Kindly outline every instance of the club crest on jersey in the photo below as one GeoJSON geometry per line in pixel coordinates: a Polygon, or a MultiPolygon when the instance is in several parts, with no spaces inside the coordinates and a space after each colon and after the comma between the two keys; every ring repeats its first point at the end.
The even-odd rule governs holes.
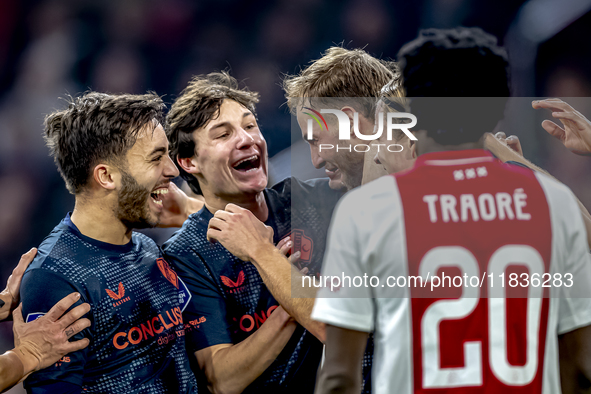
{"type": "Polygon", "coordinates": [[[124,298],[125,294],[125,288],[122,282],[119,282],[118,288],[118,292],[116,293],[113,291],[109,289],[105,289],[106,292],[109,297],[116,301],[116,302],[113,303],[113,307],[116,307],[128,301],[130,301],[130,297],[128,296],[124,298]]]}
{"type": "Polygon", "coordinates": [[[290,235],[293,245],[292,250],[292,254],[298,251],[302,254],[299,259],[300,262],[310,262],[312,257],[313,247],[314,244],[312,238],[306,236],[304,231],[299,229],[294,229],[290,235]]]}
{"type": "Polygon", "coordinates": [[[221,280],[224,285],[228,288],[227,292],[231,293],[235,293],[243,290],[244,289],[245,275],[244,271],[240,271],[236,280],[237,281],[234,281],[228,277],[221,275],[221,280]]]}
{"type": "Polygon", "coordinates": [[[162,258],[158,258],[157,263],[158,267],[166,279],[170,282],[178,289],[179,289],[179,283],[178,276],[175,271],[172,270],[166,261],[162,258]]]}

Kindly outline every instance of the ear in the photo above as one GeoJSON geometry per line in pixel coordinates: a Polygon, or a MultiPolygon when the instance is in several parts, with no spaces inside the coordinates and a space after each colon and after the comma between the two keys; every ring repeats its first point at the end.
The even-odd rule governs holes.
{"type": "Polygon", "coordinates": [[[350,136],[351,140],[355,139],[359,142],[366,143],[359,138],[358,138],[353,129],[354,125],[354,117],[357,113],[358,120],[357,124],[358,130],[361,134],[366,135],[370,135],[374,133],[374,122],[366,117],[360,112],[356,110],[350,106],[346,106],[340,109],[348,116],[350,123],[350,136]]]}
{"type": "Polygon", "coordinates": [[[180,158],[177,154],[177,159],[176,157],[177,162],[184,171],[191,174],[196,174],[200,173],[199,166],[199,165],[195,156],[188,158],[180,158]]]}
{"type": "Polygon", "coordinates": [[[416,159],[418,155],[417,154],[417,149],[416,151],[417,146],[416,141],[412,140],[409,139],[410,151],[412,159],[416,159]]]}
{"type": "Polygon", "coordinates": [[[115,167],[111,165],[102,163],[95,166],[93,170],[93,178],[95,183],[99,186],[103,188],[108,190],[112,190],[116,189],[118,183],[120,183],[121,177],[119,170],[115,167]]]}
{"type": "Polygon", "coordinates": [[[412,153],[414,158],[418,157],[421,153],[421,149],[422,147],[424,151],[425,142],[431,137],[428,137],[427,132],[426,130],[422,130],[413,131],[413,133],[417,139],[417,141],[412,141],[412,147],[411,145],[412,153]]]}
{"type": "Polygon", "coordinates": [[[351,138],[356,138],[355,134],[353,130],[354,120],[354,115],[357,111],[353,108],[349,106],[341,107],[341,111],[346,114],[349,119],[350,125],[350,134],[351,138]]]}

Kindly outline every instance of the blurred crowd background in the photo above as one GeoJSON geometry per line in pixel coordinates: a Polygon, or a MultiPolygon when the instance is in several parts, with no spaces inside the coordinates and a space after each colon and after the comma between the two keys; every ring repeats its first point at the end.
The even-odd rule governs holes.
{"type": "MultiPolygon", "coordinates": [[[[281,86],[282,75],[296,72],[332,45],[364,49],[376,57],[394,60],[401,45],[414,38],[421,28],[436,27],[477,26],[496,36],[508,48],[513,64],[513,90],[517,96],[591,98],[591,0],[391,0],[298,0],[256,1],[238,0],[0,0],[0,212],[0,283],[4,283],[21,254],[39,243],[73,206],[73,197],[68,194],[42,140],[43,116],[66,105],[60,97],[78,94],[88,89],[114,93],[142,93],[151,90],[161,94],[169,106],[193,75],[226,69],[262,96],[257,115],[269,146],[274,182],[289,172],[291,143],[301,148],[299,132],[293,133],[281,86]]],[[[522,126],[515,130],[503,130],[521,138],[526,156],[568,185],[587,206],[591,208],[591,158],[574,156],[546,134],[540,126],[543,115],[524,106],[522,126]]],[[[579,111],[591,118],[591,99],[571,99],[579,111]]],[[[0,325],[0,348],[10,348],[10,325],[0,325]]]]}

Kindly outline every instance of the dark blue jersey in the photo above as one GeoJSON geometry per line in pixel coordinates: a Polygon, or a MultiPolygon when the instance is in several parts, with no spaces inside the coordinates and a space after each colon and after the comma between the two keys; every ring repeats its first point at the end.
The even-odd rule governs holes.
{"type": "MultiPolygon", "coordinates": [[[[237,344],[252,334],[262,325],[278,304],[263,282],[256,268],[251,264],[234,257],[219,243],[211,244],[206,238],[208,224],[213,215],[205,207],[198,213],[191,215],[182,228],[164,246],[165,255],[186,283],[193,296],[184,313],[185,320],[195,329],[186,332],[189,353],[220,344],[237,344]]],[[[315,273],[319,271],[327,231],[333,208],[341,194],[330,190],[326,182],[325,188],[312,187],[317,182],[305,183],[294,180],[299,197],[308,199],[313,206],[328,208],[328,212],[318,217],[319,212],[308,211],[309,223],[302,217],[297,228],[292,229],[292,183],[290,178],[263,192],[269,209],[269,216],[266,223],[274,229],[274,243],[291,234],[295,250],[302,250],[301,269],[305,266],[315,273]],[[312,245],[318,235],[323,235],[318,245],[312,245]]],[[[322,344],[302,327],[298,326],[291,339],[271,366],[246,389],[243,393],[312,393],[322,352],[322,344]]]]}
{"type": "Polygon", "coordinates": [[[290,204],[291,238],[293,246],[292,253],[299,251],[301,254],[297,264],[300,269],[308,267],[308,275],[318,276],[322,265],[330,221],[335,207],[343,192],[332,190],[329,186],[329,180],[325,178],[302,181],[295,178],[289,178],[274,186],[283,200],[290,204]]]}
{"type": "Polygon", "coordinates": [[[190,296],[183,282],[168,265],[154,241],[140,233],[133,233],[131,241],[125,245],[111,245],[82,235],[67,216],[39,246],[37,255],[24,276],[21,288],[24,319],[30,321],[41,316],[63,297],[75,291],[81,294],[80,302],[87,302],[92,306],[88,316],[92,325],[73,339],[90,338],[90,345],[85,349],[69,354],[53,366],[33,374],[24,382],[27,390],[34,393],[54,392],[123,393],[196,393],[196,380],[190,368],[184,342],[185,326],[182,316],[182,309],[188,302],[190,296]]]}

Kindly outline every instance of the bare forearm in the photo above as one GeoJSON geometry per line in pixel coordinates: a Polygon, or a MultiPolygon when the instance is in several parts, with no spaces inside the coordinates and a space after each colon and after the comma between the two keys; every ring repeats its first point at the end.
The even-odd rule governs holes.
{"type": "MultiPolygon", "coordinates": [[[[281,352],[293,334],[296,323],[274,311],[261,327],[253,334],[238,344],[219,349],[212,354],[209,362],[202,366],[214,393],[240,393],[267,369],[281,352]]],[[[200,357],[197,351],[196,355],[199,361],[200,357]]]]}
{"type": "Polygon", "coordinates": [[[315,391],[316,394],[359,394],[362,383],[361,380],[361,371],[353,373],[329,375],[323,370],[319,377],[315,391]]]}
{"type": "Polygon", "coordinates": [[[18,357],[11,351],[9,351],[0,356],[0,391],[2,392],[7,389],[15,385],[24,377],[25,373],[23,365],[18,357]]]}
{"type": "Polygon", "coordinates": [[[338,393],[349,394],[359,394],[362,386],[362,360],[367,341],[368,334],[365,332],[350,330],[327,325],[327,339],[325,351],[325,361],[319,376],[316,389],[316,394],[334,394],[338,393]]]}
{"type": "Polygon", "coordinates": [[[291,316],[321,341],[325,340],[324,324],[318,322],[311,319],[311,314],[314,304],[317,289],[313,287],[303,287],[303,275],[282,255],[280,251],[270,244],[256,250],[254,255],[252,261],[257,268],[266,286],[275,298],[291,316]]]}

